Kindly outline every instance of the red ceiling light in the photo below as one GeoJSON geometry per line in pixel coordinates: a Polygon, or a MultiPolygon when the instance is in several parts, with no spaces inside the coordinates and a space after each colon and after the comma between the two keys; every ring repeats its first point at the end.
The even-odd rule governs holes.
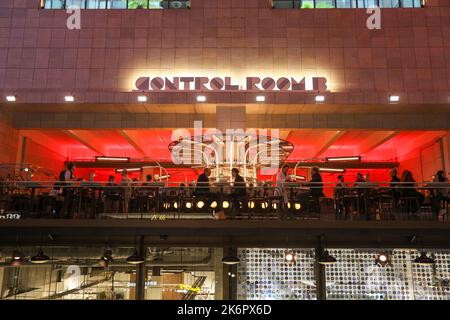
{"type": "Polygon", "coordinates": [[[344,161],[342,162],[349,161],[361,161],[361,156],[345,156],[341,157],[328,157],[326,158],[326,162],[337,162],[344,161]]]}
{"type": "Polygon", "coordinates": [[[95,157],[96,161],[102,161],[119,162],[129,162],[130,160],[130,158],[128,157],[115,157],[101,156],[97,156],[95,157]]]}

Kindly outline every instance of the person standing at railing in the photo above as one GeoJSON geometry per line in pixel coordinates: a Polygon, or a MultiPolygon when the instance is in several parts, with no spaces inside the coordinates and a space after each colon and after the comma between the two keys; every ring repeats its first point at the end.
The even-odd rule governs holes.
{"type": "Polygon", "coordinates": [[[276,192],[277,192],[279,196],[283,196],[284,202],[286,207],[289,200],[285,188],[284,184],[287,182],[290,182],[290,178],[288,174],[289,167],[288,164],[284,164],[281,168],[281,169],[278,173],[276,179],[276,192]]]}
{"type": "Polygon", "coordinates": [[[74,172],[76,166],[72,163],[67,163],[65,170],[61,171],[59,178],[61,185],[63,189],[63,205],[60,212],[59,216],[62,218],[72,218],[72,214],[74,195],[74,189],[70,186],[71,182],[77,181],[74,172]]]}
{"type": "Polygon", "coordinates": [[[110,175],[108,181],[106,185],[106,189],[104,193],[105,195],[105,213],[117,213],[118,211],[119,204],[120,198],[120,193],[118,185],[115,182],[115,177],[112,175],[110,175]]]}
{"type": "Polygon", "coordinates": [[[246,184],[244,178],[239,174],[239,170],[237,168],[233,168],[232,171],[233,186],[232,190],[231,195],[233,199],[233,213],[235,213],[237,208],[241,208],[239,204],[241,200],[243,205],[245,209],[247,201],[245,199],[247,195],[246,186],[246,184]]]}
{"type": "Polygon", "coordinates": [[[342,217],[345,211],[346,216],[347,214],[347,206],[343,195],[348,186],[345,182],[344,176],[339,174],[338,179],[338,180],[334,188],[334,190],[333,195],[336,207],[336,212],[338,219],[342,217]]]}
{"type": "Polygon", "coordinates": [[[127,218],[128,218],[129,205],[132,193],[132,189],[131,186],[132,182],[130,178],[128,176],[128,172],[125,168],[122,172],[122,177],[120,183],[121,189],[122,187],[123,203],[123,213],[125,213],[127,218]]]}
{"type": "Polygon", "coordinates": [[[441,210],[442,204],[442,200],[447,199],[448,197],[448,183],[449,181],[447,177],[445,177],[443,170],[439,170],[433,178],[433,182],[439,184],[439,186],[437,186],[431,190],[431,194],[432,198],[431,200],[432,204],[432,216],[433,220],[437,219],[439,218],[439,214],[441,210]]]}

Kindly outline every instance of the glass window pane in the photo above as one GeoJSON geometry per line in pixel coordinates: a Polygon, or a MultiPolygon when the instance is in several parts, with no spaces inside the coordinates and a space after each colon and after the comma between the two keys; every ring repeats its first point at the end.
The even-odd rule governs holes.
{"type": "Polygon", "coordinates": [[[337,0],[336,3],[336,7],[339,8],[351,8],[351,0],[337,0]]]}
{"type": "Polygon", "coordinates": [[[301,8],[307,9],[305,8],[314,8],[314,1],[312,0],[304,0],[302,1],[301,2],[301,8]]]}
{"type": "Polygon", "coordinates": [[[148,7],[148,1],[146,0],[129,0],[128,4],[128,8],[131,9],[147,9],[148,7]]]}
{"type": "Polygon", "coordinates": [[[164,8],[162,6],[162,1],[158,0],[149,0],[149,8],[152,9],[160,9],[164,8]]]}
{"type": "Polygon", "coordinates": [[[77,7],[75,8],[85,9],[85,0],[66,0],[66,8],[77,7]]]}
{"type": "Polygon", "coordinates": [[[47,0],[44,7],[47,9],[63,9],[64,7],[64,0],[47,0]]]}
{"type": "Polygon", "coordinates": [[[378,7],[378,1],[376,0],[366,0],[366,6],[367,8],[374,7],[378,7]]]}
{"type": "Polygon", "coordinates": [[[108,8],[111,9],[126,9],[127,7],[127,1],[125,0],[109,0],[108,3],[108,8]]]}
{"type": "Polygon", "coordinates": [[[316,0],[316,8],[334,8],[334,5],[333,0],[316,0]]]}
{"type": "Polygon", "coordinates": [[[90,9],[105,9],[106,7],[106,0],[87,0],[87,8],[90,9]]]}

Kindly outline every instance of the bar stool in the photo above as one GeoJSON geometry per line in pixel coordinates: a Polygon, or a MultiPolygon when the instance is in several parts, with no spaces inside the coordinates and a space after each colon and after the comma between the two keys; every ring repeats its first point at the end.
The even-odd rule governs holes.
{"type": "Polygon", "coordinates": [[[403,214],[407,213],[408,221],[411,217],[412,212],[412,209],[414,205],[417,209],[416,213],[420,211],[419,197],[409,196],[403,196],[405,197],[400,197],[399,201],[400,209],[402,213],[403,214]]]}

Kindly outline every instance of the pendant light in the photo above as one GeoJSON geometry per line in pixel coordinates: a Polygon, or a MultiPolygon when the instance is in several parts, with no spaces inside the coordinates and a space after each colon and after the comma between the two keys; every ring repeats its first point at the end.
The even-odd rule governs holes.
{"type": "Polygon", "coordinates": [[[135,245],[133,254],[126,259],[126,262],[133,265],[137,265],[145,262],[145,259],[140,255],[138,253],[136,242],[136,236],[135,239],[135,245]]]}
{"type": "MultiPolygon", "coordinates": [[[[331,255],[329,253],[327,249],[324,249],[321,253],[319,258],[317,262],[320,264],[325,265],[332,265],[336,263],[337,261],[337,259],[331,255]]],[[[326,236],[322,234],[320,237],[319,241],[320,241],[322,245],[323,243],[325,248],[327,247],[327,240],[326,236]]]]}

